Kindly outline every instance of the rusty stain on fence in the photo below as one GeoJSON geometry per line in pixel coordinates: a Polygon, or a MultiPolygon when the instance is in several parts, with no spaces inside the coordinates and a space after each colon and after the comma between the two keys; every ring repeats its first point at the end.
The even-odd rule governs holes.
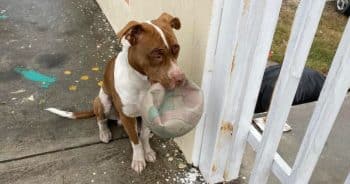
{"type": "Polygon", "coordinates": [[[224,172],[223,177],[226,181],[228,177],[228,171],[225,169],[224,172]]]}
{"type": "Polygon", "coordinates": [[[231,64],[231,68],[230,72],[232,73],[235,65],[235,56],[234,54],[231,64]]]}
{"type": "Polygon", "coordinates": [[[233,125],[229,122],[222,122],[221,128],[220,129],[222,133],[230,133],[232,136],[233,129],[233,125]]]}
{"type": "Polygon", "coordinates": [[[212,172],[216,172],[217,168],[215,164],[212,166],[212,172]]]}
{"type": "Polygon", "coordinates": [[[236,56],[238,44],[237,43],[234,49],[233,55],[231,63],[231,68],[230,72],[232,73],[234,69],[236,61],[236,56]]]}
{"type": "Polygon", "coordinates": [[[244,0],[243,9],[243,14],[245,15],[248,11],[249,6],[250,4],[250,0],[244,0]]]}

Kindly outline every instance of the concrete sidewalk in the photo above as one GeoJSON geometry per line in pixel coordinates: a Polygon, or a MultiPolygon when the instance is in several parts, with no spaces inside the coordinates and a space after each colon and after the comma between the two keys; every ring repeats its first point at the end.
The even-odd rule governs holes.
{"type": "MultiPolygon", "coordinates": [[[[327,141],[310,181],[311,184],[343,184],[350,169],[350,146],[349,142],[350,138],[350,96],[347,96],[327,141]]],[[[281,141],[279,145],[278,152],[291,167],[293,164],[305,133],[316,103],[309,103],[301,105],[295,106],[291,110],[287,123],[292,126],[292,131],[283,134],[281,141]]],[[[248,183],[250,174],[254,163],[255,154],[251,147],[247,146],[241,171],[241,179],[242,183],[248,183]]],[[[271,174],[270,173],[269,184],[276,184],[280,183],[276,177],[271,174]]]]}
{"type": "Polygon", "coordinates": [[[0,183],[103,183],[201,183],[201,178],[198,171],[185,164],[184,159],[179,150],[171,140],[152,139],[151,144],[155,146],[158,158],[155,163],[150,163],[142,174],[138,175],[130,169],[130,164],[132,152],[130,144],[121,127],[117,127],[115,122],[110,122],[114,136],[114,141],[108,144],[101,144],[98,138],[98,129],[94,118],[76,121],[61,118],[42,110],[48,107],[56,107],[71,110],[87,110],[92,108],[92,100],[98,94],[99,88],[98,84],[101,79],[105,63],[117,53],[115,34],[94,0],[42,0],[22,1],[0,0],[0,117],[0,183]],[[45,75],[51,79],[55,78],[47,88],[42,87],[43,83],[36,82],[19,74],[16,70],[24,70],[45,75]]]}
{"type": "MultiPolygon", "coordinates": [[[[117,127],[115,122],[110,122],[113,131],[114,139],[110,144],[99,143],[98,130],[94,118],[78,121],[63,119],[42,110],[48,107],[56,107],[72,110],[83,110],[90,109],[92,100],[97,94],[99,89],[98,83],[101,79],[102,74],[106,61],[116,54],[115,41],[115,34],[96,3],[92,0],[40,0],[24,1],[0,0],[0,133],[0,184],[15,183],[24,184],[51,183],[149,183],[202,183],[203,180],[197,170],[186,165],[183,157],[173,141],[152,138],[151,143],[154,147],[158,157],[156,163],[149,163],[144,171],[140,176],[130,169],[130,164],[132,151],[128,140],[121,127],[117,127]],[[18,68],[28,69],[57,78],[48,88],[43,88],[40,83],[29,80],[14,71],[18,68]]],[[[343,183],[350,168],[350,112],[350,99],[347,98],[340,113],[311,180],[314,184],[343,183]]],[[[283,135],[279,149],[281,155],[291,166],[303,137],[314,107],[314,103],[294,107],[289,116],[288,122],[293,128],[292,132],[283,135]]],[[[247,183],[255,155],[248,146],[243,163],[240,183],[247,183]]],[[[278,183],[277,179],[271,175],[269,183],[278,183]]]]}

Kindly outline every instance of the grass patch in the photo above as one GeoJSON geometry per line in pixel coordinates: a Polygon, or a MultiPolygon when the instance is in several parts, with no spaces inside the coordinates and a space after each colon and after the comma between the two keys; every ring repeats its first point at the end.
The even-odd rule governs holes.
{"type": "MultiPolygon", "coordinates": [[[[306,66],[326,74],[328,71],[342,35],[344,29],[348,18],[336,12],[334,2],[328,2],[326,5],[322,15],[320,23],[307,60],[306,66]]],[[[278,23],[271,49],[273,53],[270,59],[279,63],[282,63],[283,61],[285,51],[288,41],[294,16],[297,8],[297,4],[289,1],[284,1],[282,6],[278,23]]]]}

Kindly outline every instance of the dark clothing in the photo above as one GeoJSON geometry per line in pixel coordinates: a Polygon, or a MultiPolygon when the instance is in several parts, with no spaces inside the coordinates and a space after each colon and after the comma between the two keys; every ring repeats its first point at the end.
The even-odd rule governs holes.
{"type": "MultiPolygon", "coordinates": [[[[308,68],[305,68],[298,86],[298,88],[294,98],[293,105],[301,104],[309,102],[316,101],[319,96],[325,80],[325,76],[318,72],[308,68]]],[[[259,94],[257,103],[255,109],[255,113],[265,112],[268,111],[274,88],[278,78],[281,69],[281,65],[275,65],[269,67],[265,70],[262,83],[259,94]]]]}

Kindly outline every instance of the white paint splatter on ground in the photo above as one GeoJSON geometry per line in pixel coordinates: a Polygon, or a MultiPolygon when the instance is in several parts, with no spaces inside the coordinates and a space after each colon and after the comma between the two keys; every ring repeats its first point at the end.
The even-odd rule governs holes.
{"type": "Polygon", "coordinates": [[[21,89],[18,90],[10,93],[13,94],[17,94],[25,92],[27,90],[21,89]]]}
{"type": "Polygon", "coordinates": [[[201,174],[197,169],[193,168],[190,169],[190,170],[185,173],[176,174],[176,178],[175,178],[172,180],[182,184],[202,184],[207,183],[204,180],[203,176],[201,174]]]}

